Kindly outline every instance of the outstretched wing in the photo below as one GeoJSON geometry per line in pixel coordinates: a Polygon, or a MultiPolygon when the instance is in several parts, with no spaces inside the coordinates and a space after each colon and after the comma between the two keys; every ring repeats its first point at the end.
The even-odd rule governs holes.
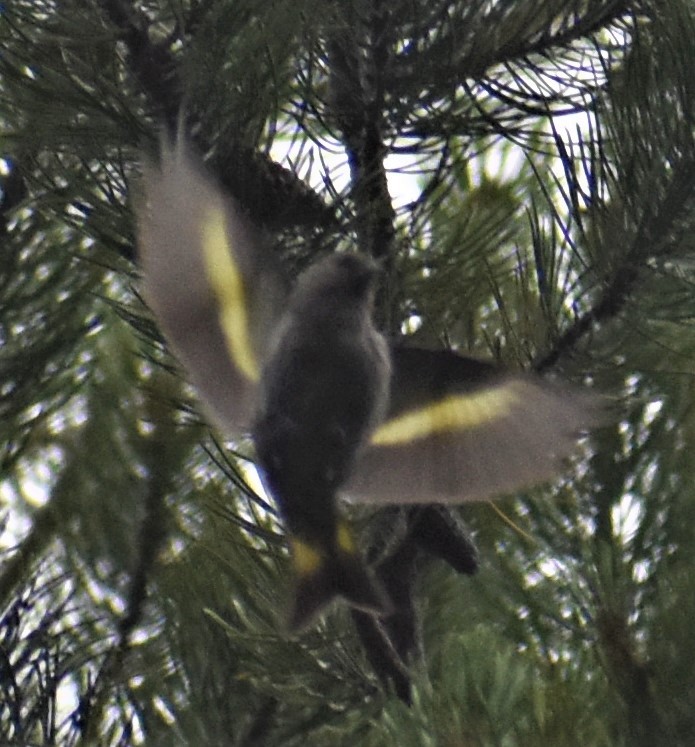
{"type": "Polygon", "coordinates": [[[483,499],[545,481],[561,471],[563,459],[571,454],[581,433],[597,421],[596,399],[580,390],[556,385],[531,375],[505,373],[492,365],[445,351],[431,351],[414,348],[398,348],[393,351],[393,371],[391,399],[387,417],[372,435],[369,443],[360,455],[345,494],[353,500],[382,503],[453,503],[483,499]]]}
{"type": "Polygon", "coordinates": [[[207,413],[222,430],[231,435],[248,430],[255,409],[258,380],[269,337],[287,295],[287,286],[273,256],[237,203],[226,194],[182,144],[164,143],[159,166],[149,165],[145,170],[144,199],[138,211],[138,247],[144,282],[144,294],[170,343],[197,389],[207,413]]]}

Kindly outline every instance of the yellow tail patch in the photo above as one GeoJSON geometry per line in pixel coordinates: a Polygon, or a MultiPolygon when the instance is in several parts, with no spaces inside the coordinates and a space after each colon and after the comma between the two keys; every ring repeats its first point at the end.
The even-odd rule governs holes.
{"type": "Polygon", "coordinates": [[[350,555],[356,554],[357,550],[357,546],[353,531],[347,523],[348,522],[340,521],[337,526],[336,535],[336,544],[342,551],[350,555]]]}
{"type": "Polygon", "coordinates": [[[324,557],[321,552],[307,543],[295,537],[289,539],[292,557],[292,563],[297,574],[300,577],[314,574],[324,564],[324,557]]]}

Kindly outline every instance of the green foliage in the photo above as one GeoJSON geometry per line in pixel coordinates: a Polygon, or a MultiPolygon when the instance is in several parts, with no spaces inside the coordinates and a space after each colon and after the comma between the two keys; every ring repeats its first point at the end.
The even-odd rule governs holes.
{"type": "Polygon", "coordinates": [[[9,744],[170,745],[612,745],[686,745],[692,742],[695,677],[690,659],[695,593],[695,463],[693,242],[695,218],[694,10],[692,2],[408,2],[378,3],[74,0],[13,0],[0,5],[0,142],[4,161],[0,195],[0,542],[0,740],[9,744]],[[248,444],[218,444],[197,415],[196,403],[139,296],[132,211],[142,154],[177,117],[187,120],[198,148],[226,166],[225,180],[263,184],[289,212],[276,243],[298,265],[336,244],[352,242],[384,260],[383,318],[418,338],[592,384],[611,397],[611,413],[562,482],[524,495],[460,509],[480,545],[480,574],[465,580],[434,559],[419,566],[415,588],[423,654],[412,661],[413,700],[409,707],[376,677],[346,609],[336,608],[317,627],[294,639],[282,633],[289,566],[275,509],[255,492],[248,444]],[[388,198],[383,159],[389,152],[410,157],[422,197],[396,209],[388,198]],[[299,216],[303,187],[296,174],[311,178],[332,226],[299,216]],[[286,171],[262,160],[243,163],[254,172],[235,174],[240,152],[274,153],[289,147],[286,171]]]}

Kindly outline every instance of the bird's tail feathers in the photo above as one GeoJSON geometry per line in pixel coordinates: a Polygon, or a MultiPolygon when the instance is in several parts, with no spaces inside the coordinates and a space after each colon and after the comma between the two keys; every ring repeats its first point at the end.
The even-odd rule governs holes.
{"type": "Polygon", "coordinates": [[[306,627],[316,615],[338,596],[342,597],[352,606],[378,616],[385,616],[391,613],[392,605],[382,588],[372,577],[359,555],[350,529],[345,522],[339,522],[337,529],[335,543],[327,548],[324,544],[318,546],[295,536],[290,540],[296,583],[293,604],[289,620],[289,630],[298,631],[306,627]]]}

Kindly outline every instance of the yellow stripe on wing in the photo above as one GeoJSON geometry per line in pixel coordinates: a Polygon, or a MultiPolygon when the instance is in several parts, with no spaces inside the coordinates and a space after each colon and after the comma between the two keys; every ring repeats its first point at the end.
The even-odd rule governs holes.
{"type": "Polygon", "coordinates": [[[249,334],[248,306],[243,278],[235,261],[233,252],[229,244],[224,211],[218,207],[209,208],[202,230],[202,241],[206,274],[219,304],[220,323],[225,337],[228,351],[235,365],[245,377],[254,382],[259,381],[260,373],[249,334]]]}
{"type": "Polygon", "coordinates": [[[389,420],[376,429],[371,438],[371,444],[377,446],[394,446],[415,441],[439,434],[475,428],[508,415],[513,407],[521,402],[523,383],[516,381],[502,384],[498,386],[466,394],[451,395],[436,401],[432,404],[412,410],[389,420]]]}

